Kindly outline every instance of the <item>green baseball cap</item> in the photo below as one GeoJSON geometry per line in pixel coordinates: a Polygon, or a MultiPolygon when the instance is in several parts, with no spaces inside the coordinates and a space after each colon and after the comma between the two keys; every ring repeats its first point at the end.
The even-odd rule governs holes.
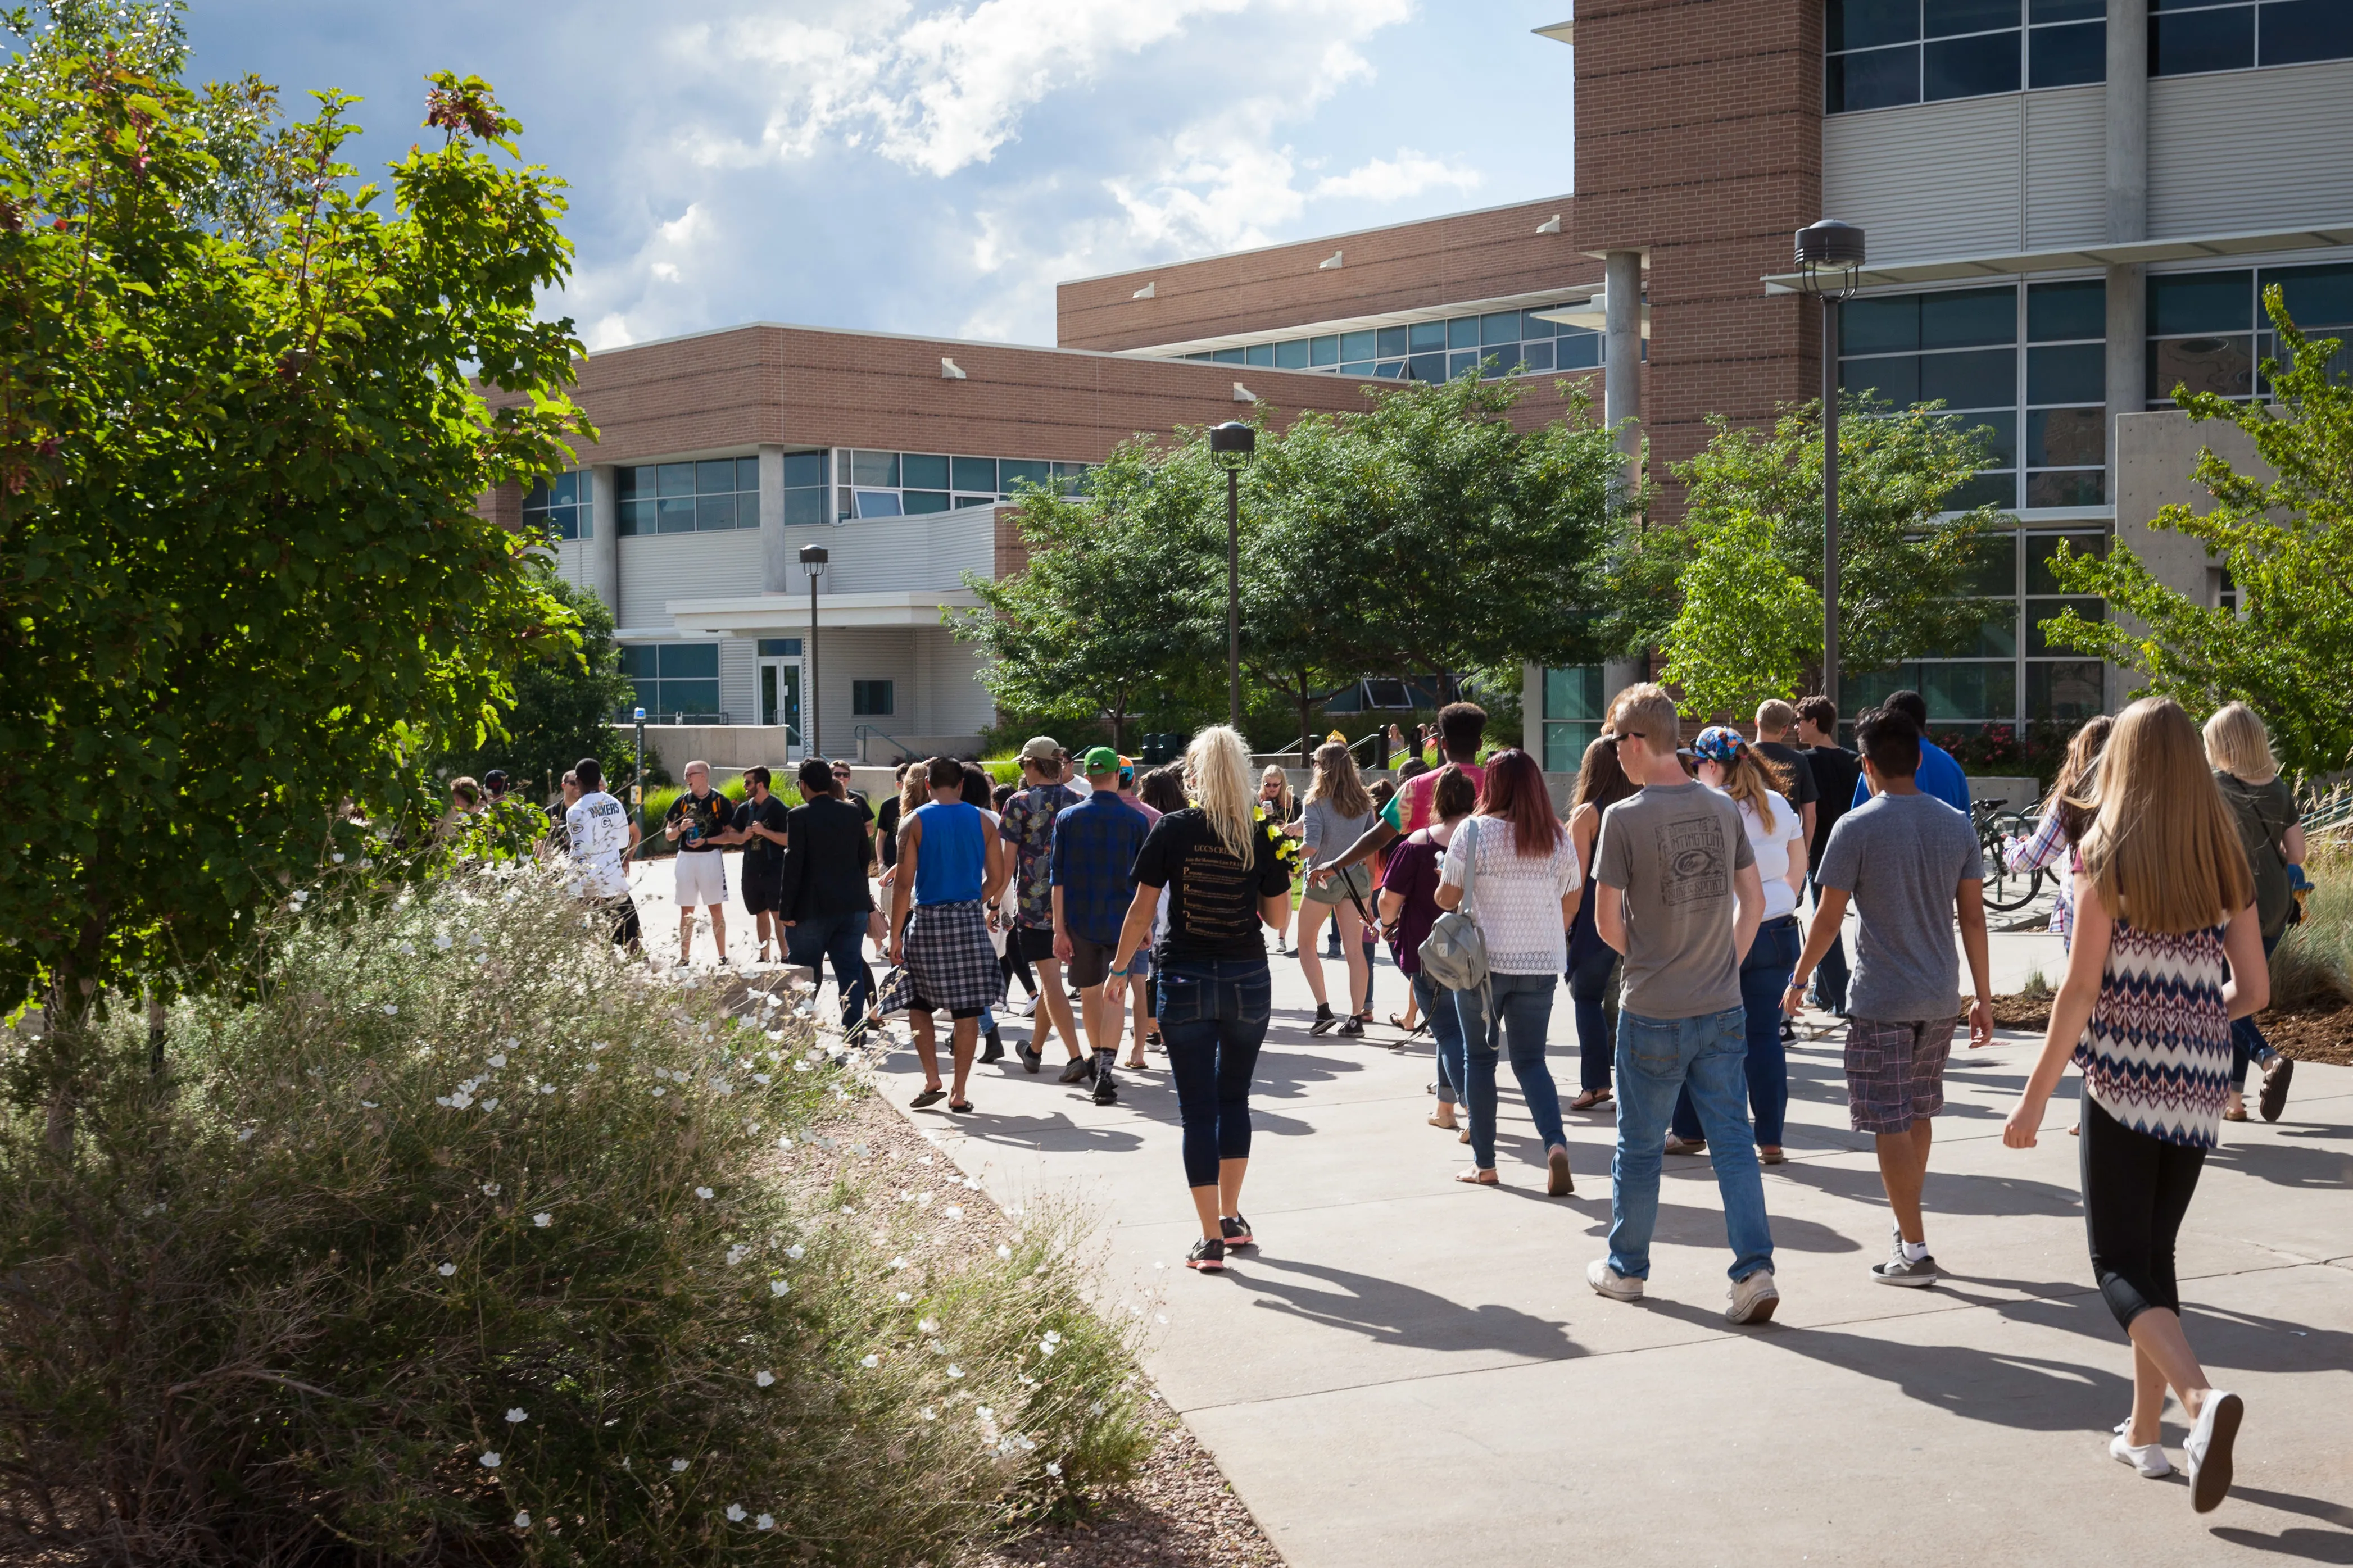
{"type": "Polygon", "coordinates": [[[1120,754],[1109,746],[1099,746],[1090,750],[1085,753],[1082,763],[1085,771],[1090,776],[1117,772],[1120,763],[1120,754]]]}

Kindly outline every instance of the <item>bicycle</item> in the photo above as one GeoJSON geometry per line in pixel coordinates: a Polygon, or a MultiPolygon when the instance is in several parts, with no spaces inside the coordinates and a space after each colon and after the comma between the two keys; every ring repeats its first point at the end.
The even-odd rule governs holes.
{"type": "Polygon", "coordinates": [[[2026,907],[2039,894],[2051,872],[2040,867],[2026,870],[2012,870],[2007,863],[2010,848],[2032,837],[2039,826],[2040,804],[2021,812],[1990,801],[1973,803],[1971,815],[1988,868],[1983,894],[1984,907],[1990,912],[2008,913],[2026,907]]]}

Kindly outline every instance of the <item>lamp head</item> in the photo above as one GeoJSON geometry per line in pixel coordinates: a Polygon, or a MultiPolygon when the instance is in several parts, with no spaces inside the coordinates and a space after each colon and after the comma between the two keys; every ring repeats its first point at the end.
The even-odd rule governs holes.
{"type": "Polygon", "coordinates": [[[800,547],[797,557],[805,570],[812,576],[821,575],[829,559],[829,552],[826,547],[812,544],[800,547]]]}
{"type": "Polygon", "coordinates": [[[1255,431],[1251,426],[1240,421],[1227,421],[1210,427],[1208,434],[1210,449],[1214,460],[1221,467],[1238,468],[1249,463],[1254,455],[1255,431]]]}
{"type": "Polygon", "coordinates": [[[1841,300],[1856,292],[1866,255],[1864,231],[1835,219],[1826,218],[1798,231],[1795,237],[1795,258],[1802,291],[1820,297],[1841,300]]]}

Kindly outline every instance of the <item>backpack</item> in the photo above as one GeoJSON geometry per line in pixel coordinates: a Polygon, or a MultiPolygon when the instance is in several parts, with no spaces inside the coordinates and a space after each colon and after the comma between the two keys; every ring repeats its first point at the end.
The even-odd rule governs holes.
{"type": "Polygon", "coordinates": [[[1420,968],[1437,985],[1453,992],[1484,987],[1489,978],[1489,964],[1483,938],[1472,915],[1472,905],[1476,876],[1475,817],[1465,819],[1457,835],[1471,835],[1465,845],[1466,870],[1461,901],[1454,910],[1441,912],[1433,922],[1429,935],[1418,951],[1420,968]]]}

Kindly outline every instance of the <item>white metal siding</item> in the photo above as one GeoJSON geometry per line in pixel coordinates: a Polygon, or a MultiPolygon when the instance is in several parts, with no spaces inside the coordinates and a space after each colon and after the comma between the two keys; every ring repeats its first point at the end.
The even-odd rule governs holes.
{"type": "Polygon", "coordinates": [[[2353,211],[2353,61],[2334,61],[2255,70],[2154,79],[2150,87],[2149,231],[2152,237],[2252,231],[2318,222],[2343,223],[2353,211]]]}
{"type": "MultiPolygon", "coordinates": [[[[797,563],[799,548],[811,543],[826,547],[830,556],[820,590],[825,594],[950,591],[962,587],[962,573],[968,570],[986,577],[993,569],[994,508],[977,507],[900,518],[855,520],[845,523],[783,529],[783,555],[791,564],[789,591],[806,595],[807,579],[797,563]]],[[[755,585],[735,591],[757,592],[755,585]]]]}
{"type": "Polygon", "coordinates": [[[736,530],[717,532],[635,536],[619,539],[622,622],[631,629],[648,629],[670,624],[665,605],[670,600],[757,595],[763,580],[763,545],[758,530],[736,530]]]}
{"type": "Polygon", "coordinates": [[[720,643],[720,705],[733,724],[752,724],[759,722],[756,711],[755,640],[745,638],[727,638],[720,643]]]}
{"type": "Polygon", "coordinates": [[[978,679],[982,659],[976,645],[958,641],[944,631],[920,633],[919,647],[926,657],[932,690],[932,711],[940,734],[978,734],[995,722],[995,702],[978,679]]]}
{"type": "Polygon", "coordinates": [[[1923,259],[2023,246],[2021,152],[2024,93],[1828,116],[1823,121],[1823,212],[1865,230],[1872,259],[1876,262],[1923,259]]]}
{"type": "Polygon", "coordinates": [[[2105,88],[2095,85],[2023,94],[2027,120],[2025,151],[2026,249],[2040,249],[2100,242],[2105,240],[2105,88]]]}

